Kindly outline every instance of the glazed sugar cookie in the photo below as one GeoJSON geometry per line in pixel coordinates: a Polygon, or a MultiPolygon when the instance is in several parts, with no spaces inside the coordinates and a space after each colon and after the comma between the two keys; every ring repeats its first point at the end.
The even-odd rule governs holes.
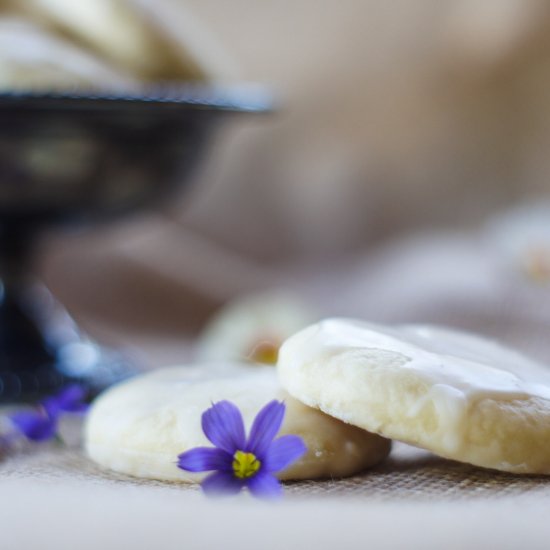
{"type": "Polygon", "coordinates": [[[351,320],[329,319],[307,328],[288,339],[281,348],[278,365],[279,380],[287,391],[305,404],[319,408],[330,415],[375,433],[425,448],[441,456],[489,468],[518,473],[550,473],[550,369],[496,344],[472,335],[436,327],[413,325],[394,328],[373,325],[351,320]]]}
{"type": "Polygon", "coordinates": [[[231,400],[241,411],[248,431],[259,409],[275,398],[286,401],[286,415],[280,434],[294,434],[302,437],[308,449],[307,454],[278,476],[282,479],[302,479],[351,475],[377,463],[387,456],[391,445],[389,440],[349,425],[304,405],[287,394],[280,388],[274,368],[234,364],[184,366],[164,369],[132,379],[108,390],[95,401],[88,416],[85,431],[85,447],[90,458],[102,466],[118,472],[140,477],[174,481],[199,481],[206,474],[193,474],[176,468],[177,458],[180,453],[199,446],[212,446],[201,431],[201,415],[214,401],[231,400]]]}

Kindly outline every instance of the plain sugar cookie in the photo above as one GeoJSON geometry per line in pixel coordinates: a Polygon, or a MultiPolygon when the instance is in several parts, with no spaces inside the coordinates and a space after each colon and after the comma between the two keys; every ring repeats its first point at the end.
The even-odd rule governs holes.
{"type": "Polygon", "coordinates": [[[343,319],[328,319],[305,329],[286,340],[280,350],[278,372],[282,386],[292,395],[307,405],[319,408],[331,416],[378,434],[425,448],[441,456],[484,467],[517,473],[550,473],[550,370],[514,351],[473,335],[433,326],[411,325],[392,328],[343,319]]]}
{"type": "Polygon", "coordinates": [[[131,379],[108,390],[95,401],[89,413],[85,428],[85,446],[88,456],[103,467],[122,473],[145,478],[174,481],[200,481],[206,474],[194,474],[177,469],[177,458],[180,453],[199,446],[212,446],[201,431],[201,415],[214,401],[231,400],[241,410],[247,431],[260,409],[274,398],[284,400],[287,406],[281,434],[294,434],[302,437],[308,449],[306,455],[278,476],[282,479],[305,479],[348,476],[359,472],[385,458],[389,452],[391,444],[389,440],[337,420],[292,398],[280,388],[274,368],[229,363],[227,364],[185,366],[163,369],[131,379]]]}

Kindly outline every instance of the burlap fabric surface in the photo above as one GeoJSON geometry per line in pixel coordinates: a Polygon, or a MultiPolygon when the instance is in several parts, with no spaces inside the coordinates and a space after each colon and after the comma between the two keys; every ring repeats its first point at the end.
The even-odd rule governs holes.
{"type": "MultiPolygon", "coordinates": [[[[331,479],[302,482],[290,482],[286,484],[286,494],[289,498],[308,496],[321,498],[337,496],[349,496],[378,501],[383,500],[389,501],[406,499],[419,500],[437,500],[442,502],[459,499],[489,499],[530,494],[550,499],[550,478],[542,476],[521,476],[486,470],[439,458],[427,452],[402,444],[396,443],[389,459],[380,465],[361,474],[345,479],[331,479]]],[[[156,487],[166,492],[181,492],[196,491],[200,488],[194,484],[182,484],[140,479],[115,473],[102,469],[88,459],[80,447],[76,445],[65,447],[55,444],[27,450],[4,458],[0,470],[3,479],[34,480],[38,482],[87,481],[98,485],[117,486],[125,485],[147,487],[156,487]]]]}

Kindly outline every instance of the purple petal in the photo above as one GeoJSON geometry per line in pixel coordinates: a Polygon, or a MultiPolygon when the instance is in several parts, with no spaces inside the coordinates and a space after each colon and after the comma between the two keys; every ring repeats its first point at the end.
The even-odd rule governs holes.
{"type": "Polygon", "coordinates": [[[254,496],[262,498],[268,498],[272,499],[282,497],[282,486],[276,477],[265,471],[262,471],[247,481],[247,487],[254,496]]]}
{"type": "Polygon", "coordinates": [[[215,470],[232,471],[232,464],[233,456],[219,448],[210,448],[200,447],[189,450],[183,453],[178,456],[178,468],[192,472],[198,472],[215,470]]]}
{"type": "Polygon", "coordinates": [[[277,434],[282,424],[285,412],[285,406],[283,402],[273,400],[261,409],[257,415],[252,426],[247,446],[247,450],[253,453],[262,460],[268,448],[277,434]]]}
{"type": "Polygon", "coordinates": [[[56,435],[57,425],[56,419],[48,416],[48,415],[37,412],[21,412],[10,415],[10,420],[19,431],[27,438],[33,441],[42,441],[50,439],[56,435]]]}
{"type": "Polygon", "coordinates": [[[55,397],[49,397],[42,401],[39,405],[44,409],[48,416],[53,417],[57,417],[61,413],[61,409],[60,405],[55,397]]]}
{"type": "Polygon", "coordinates": [[[220,471],[221,472],[216,472],[207,477],[201,484],[203,491],[210,496],[231,495],[236,494],[243,488],[243,482],[228,472],[220,471]]]}
{"type": "Polygon", "coordinates": [[[307,452],[307,448],[301,437],[294,435],[284,435],[272,442],[264,456],[263,467],[269,472],[277,472],[285,469],[297,460],[307,452]]]}
{"type": "Polygon", "coordinates": [[[62,412],[83,412],[88,408],[87,404],[83,402],[87,391],[81,386],[77,384],[72,384],[63,389],[55,396],[46,399],[41,403],[50,416],[55,416],[62,412]]]}
{"type": "Polygon", "coordinates": [[[244,449],[245,441],[245,431],[242,416],[238,408],[233,404],[227,401],[220,401],[203,413],[202,418],[202,429],[208,439],[216,446],[233,455],[236,450],[244,449]]]}

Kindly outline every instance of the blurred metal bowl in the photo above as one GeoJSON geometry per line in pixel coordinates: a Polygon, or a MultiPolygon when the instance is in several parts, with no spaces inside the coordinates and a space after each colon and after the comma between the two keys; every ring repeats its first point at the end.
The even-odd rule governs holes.
{"type": "Polygon", "coordinates": [[[270,98],[259,88],[200,88],[187,86],[156,89],[137,94],[36,93],[32,92],[0,92],[0,402],[34,399],[57,390],[65,384],[76,381],[87,385],[95,393],[133,371],[120,356],[97,346],[80,333],[70,318],[45,289],[38,289],[29,273],[29,252],[36,237],[46,226],[101,221],[153,206],[176,190],[189,186],[193,170],[204,156],[210,139],[221,122],[231,116],[264,112],[270,108],[270,98]]]}
{"type": "Polygon", "coordinates": [[[168,193],[189,183],[189,176],[206,150],[208,141],[221,121],[232,115],[265,111],[269,106],[269,98],[259,89],[213,89],[188,87],[163,89],[136,95],[93,95],[77,94],[0,93],[0,224],[4,230],[7,225],[31,225],[63,221],[85,221],[114,216],[152,205],[168,193]]]}

